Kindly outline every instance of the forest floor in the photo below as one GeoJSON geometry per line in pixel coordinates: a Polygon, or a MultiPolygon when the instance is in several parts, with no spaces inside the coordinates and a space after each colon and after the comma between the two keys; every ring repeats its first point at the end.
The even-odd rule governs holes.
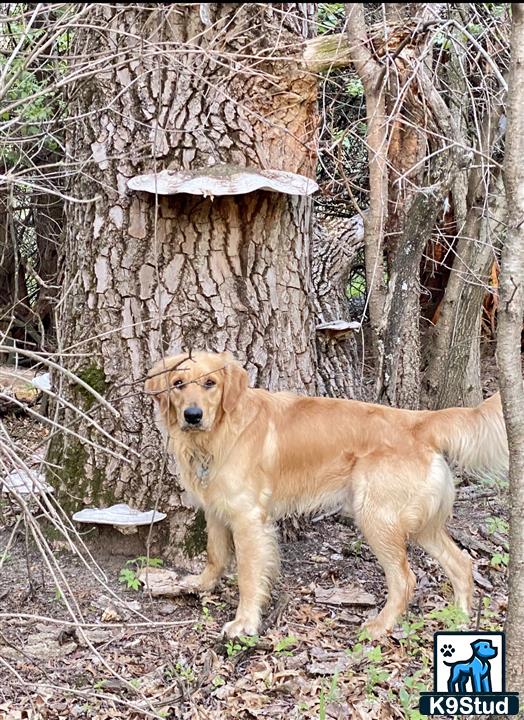
{"type": "MultiPolygon", "coordinates": [[[[450,607],[451,588],[439,565],[414,546],[409,552],[418,583],[409,614],[383,641],[371,643],[360,635],[361,624],[385,603],[385,581],[378,563],[356,529],[336,515],[307,523],[299,539],[282,544],[282,573],[275,587],[263,630],[258,640],[226,641],[219,636],[222,625],[234,616],[238,595],[233,576],[226,580],[215,593],[205,596],[188,595],[171,600],[151,598],[141,590],[132,590],[133,574],[128,572],[125,584],[118,580],[126,558],[100,555],[95,558],[106,578],[96,579],[91,561],[88,568],[62,538],[49,541],[69,591],[60,593],[39,549],[24,530],[23,520],[13,534],[18,517],[16,509],[5,500],[0,507],[0,720],[72,718],[91,719],[152,717],[230,720],[258,718],[329,719],[419,718],[417,708],[420,691],[432,689],[433,632],[461,627],[459,614],[450,607]],[[73,623],[66,604],[70,604],[82,623],[73,623]],[[8,554],[1,560],[10,539],[8,554]]],[[[503,483],[463,479],[458,487],[454,516],[448,527],[459,545],[470,553],[475,567],[475,611],[467,628],[500,629],[506,612],[507,490],[503,483]]],[[[42,429],[26,416],[7,421],[28,444],[35,433],[41,437],[42,429]]],[[[204,562],[199,556],[185,568],[192,571],[204,562]]]]}

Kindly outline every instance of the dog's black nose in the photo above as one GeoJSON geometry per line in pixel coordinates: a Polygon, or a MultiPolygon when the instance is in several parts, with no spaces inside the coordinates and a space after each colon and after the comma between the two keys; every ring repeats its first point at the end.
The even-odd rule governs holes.
{"type": "Polygon", "coordinates": [[[184,417],[186,422],[191,425],[198,425],[201,421],[203,416],[203,412],[201,408],[197,407],[189,407],[184,410],[184,417]]]}

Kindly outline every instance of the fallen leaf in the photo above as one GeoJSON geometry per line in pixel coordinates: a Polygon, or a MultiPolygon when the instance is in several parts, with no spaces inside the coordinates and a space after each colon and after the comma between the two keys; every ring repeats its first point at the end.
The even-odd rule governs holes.
{"type": "Polygon", "coordinates": [[[320,648],[313,648],[311,651],[312,662],[307,667],[307,672],[313,675],[331,676],[337,673],[343,672],[351,666],[352,660],[350,656],[344,651],[329,652],[320,648]]]}
{"type": "Polygon", "coordinates": [[[107,623],[118,622],[122,619],[121,616],[113,605],[109,605],[111,606],[106,607],[102,613],[101,617],[101,621],[107,623]]]}

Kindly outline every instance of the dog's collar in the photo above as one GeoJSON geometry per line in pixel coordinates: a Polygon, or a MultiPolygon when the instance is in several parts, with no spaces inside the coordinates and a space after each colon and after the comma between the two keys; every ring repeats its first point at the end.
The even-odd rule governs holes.
{"type": "Polygon", "coordinates": [[[207,487],[209,482],[210,470],[210,466],[212,459],[209,455],[197,452],[191,454],[191,464],[197,480],[202,487],[207,487]]]}
{"type": "Polygon", "coordinates": [[[207,486],[209,479],[209,469],[208,465],[205,465],[197,462],[196,469],[196,475],[201,484],[205,487],[207,486]]]}

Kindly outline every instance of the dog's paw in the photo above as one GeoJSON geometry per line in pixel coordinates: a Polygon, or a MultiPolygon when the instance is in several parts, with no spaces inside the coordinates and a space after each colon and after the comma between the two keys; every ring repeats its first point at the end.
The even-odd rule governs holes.
{"type": "Polygon", "coordinates": [[[382,637],[392,630],[392,629],[377,618],[373,620],[368,621],[362,626],[362,630],[367,632],[369,639],[373,641],[378,639],[382,637]]]}
{"type": "Polygon", "coordinates": [[[443,656],[447,658],[452,657],[455,651],[455,649],[452,645],[448,644],[444,644],[441,648],[440,650],[443,656]]]}
{"type": "Polygon", "coordinates": [[[243,618],[238,618],[223,625],[222,634],[229,638],[233,638],[243,636],[250,636],[257,635],[259,623],[258,622],[243,618]]]}

